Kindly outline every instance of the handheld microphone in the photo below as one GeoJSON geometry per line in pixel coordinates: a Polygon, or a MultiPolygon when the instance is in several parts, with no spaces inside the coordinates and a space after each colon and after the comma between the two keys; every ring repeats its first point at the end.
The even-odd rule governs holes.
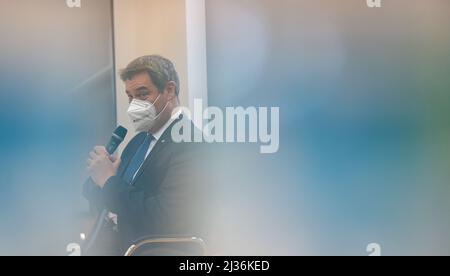
{"type": "Polygon", "coordinates": [[[111,138],[109,142],[106,146],[106,149],[107,151],[110,155],[114,153],[122,142],[123,142],[128,132],[129,131],[125,128],[121,126],[119,126],[113,133],[111,138]]]}

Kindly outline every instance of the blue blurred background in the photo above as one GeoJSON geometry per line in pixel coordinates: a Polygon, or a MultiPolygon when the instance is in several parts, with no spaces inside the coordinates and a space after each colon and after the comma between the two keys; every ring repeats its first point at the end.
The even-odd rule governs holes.
{"type": "Polygon", "coordinates": [[[85,2],[85,9],[68,9],[65,1],[53,0],[0,0],[0,151],[2,155],[0,162],[0,255],[12,254],[31,255],[40,254],[63,255],[69,242],[78,241],[82,212],[87,210],[86,204],[81,197],[81,186],[85,177],[85,161],[92,146],[106,142],[116,124],[113,58],[111,1],[101,0],[85,2]]]}
{"type": "Polygon", "coordinates": [[[274,254],[367,255],[366,246],[371,243],[379,243],[383,254],[450,254],[450,200],[450,149],[450,2],[443,0],[386,0],[380,9],[369,9],[364,0],[208,0],[207,5],[207,32],[209,104],[215,106],[280,106],[280,152],[269,156],[260,155],[257,146],[226,146],[222,153],[222,162],[217,166],[223,203],[222,213],[229,220],[217,219],[217,230],[224,238],[222,247],[236,254],[274,254]]]}

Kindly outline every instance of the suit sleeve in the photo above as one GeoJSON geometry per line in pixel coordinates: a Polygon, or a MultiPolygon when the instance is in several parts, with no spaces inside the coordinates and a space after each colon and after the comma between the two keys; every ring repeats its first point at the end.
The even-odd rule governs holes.
{"type": "Polygon", "coordinates": [[[88,179],[85,183],[83,187],[83,195],[88,201],[91,206],[91,207],[95,207],[98,211],[101,211],[105,206],[103,201],[102,190],[101,188],[96,185],[95,184],[92,180],[93,179],[88,179]]]}
{"type": "MultiPolygon", "coordinates": [[[[105,205],[103,193],[102,189],[95,184],[90,178],[88,181],[86,181],[83,187],[83,195],[89,202],[90,206],[97,208],[97,210],[102,211],[106,207],[105,205]]],[[[122,168],[124,159],[129,158],[131,149],[135,148],[136,144],[136,141],[140,142],[140,139],[144,136],[139,134],[133,138],[124,150],[121,157],[122,161],[120,168],[119,166],[119,172],[122,168]]]]}
{"type": "Polygon", "coordinates": [[[142,225],[148,229],[153,229],[161,227],[169,227],[172,229],[177,229],[179,225],[183,225],[184,221],[189,218],[186,215],[189,211],[190,204],[193,199],[192,196],[196,183],[194,179],[195,171],[194,159],[192,154],[188,152],[177,152],[175,157],[172,157],[165,178],[156,192],[148,194],[142,189],[136,188],[129,185],[119,177],[113,177],[109,179],[103,189],[103,199],[107,208],[122,217],[126,217],[130,222],[142,225]]]}

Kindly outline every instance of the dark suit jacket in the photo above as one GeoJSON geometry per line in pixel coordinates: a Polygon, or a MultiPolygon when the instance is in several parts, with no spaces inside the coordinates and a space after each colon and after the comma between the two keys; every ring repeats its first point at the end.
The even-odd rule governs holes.
{"type": "MultiPolygon", "coordinates": [[[[121,157],[122,161],[116,176],[109,179],[102,190],[91,182],[84,186],[84,196],[100,210],[105,208],[118,215],[118,238],[120,242],[122,251],[127,249],[133,242],[145,236],[188,236],[202,237],[205,230],[204,221],[205,208],[204,201],[204,169],[199,161],[204,161],[201,144],[193,143],[175,143],[172,139],[171,132],[174,125],[184,118],[180,116],[165,132],[161,137],[142,166],[131,185],[122,180],[122,176],[126,170],[128,165],[145,138],[146,133],[141,133],[134,137],[125,149],[121,157]]],[[[189,120],[193,130],[195,129],[189,120]]]]}

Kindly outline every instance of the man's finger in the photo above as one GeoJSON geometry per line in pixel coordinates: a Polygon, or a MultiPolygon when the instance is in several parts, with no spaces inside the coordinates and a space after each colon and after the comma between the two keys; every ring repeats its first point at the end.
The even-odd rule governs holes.
{"type": "Polygon", "coordinates": [[[106,149],[106,148],[102,146],[98,146],[94,148],[95,152],[100,155],[110,156],[109,155],[109,154],[106,149]]]}
{"type": "Polygon", "coordinates": [[[113,166],[117,169],[118,169],[121,163],[121,159],[120,158],[116,158],[115,162],[114,160],[113,162],[113,166]]]}
{"type": "Polygon", "coordinates": [[[92,159],[93,160],[98,157],[98,154],[94,152],[90,152],[89,155],[91,160],[92,159]]]}
{"type": "Polygon", "coordinates": [[[111,162],[115,163],[118,159],[118,157],[114,155],[111,155],[109,158],[111,162]]]}

